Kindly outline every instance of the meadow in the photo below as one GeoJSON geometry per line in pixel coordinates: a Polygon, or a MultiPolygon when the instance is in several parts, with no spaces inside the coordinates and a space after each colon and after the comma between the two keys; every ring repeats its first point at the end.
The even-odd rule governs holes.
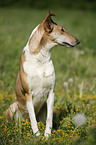
{"type": "Polygon", "coordinates": [[[17,74],[18,74],[20,58],[22,51],[27,42],[30,35],[32,31],[38,24],[42,22],[48,11],[49,10],[28,9],[24,9],[0,8],[0,143],[1,145],[12,144],[12,145],[17,144],[24,145],[26,144],[31,145],[41,145],[39,144],[54,145],[60,144],[67,145],[82,145],[95,145],[96,141],[96,126],[95,122],[96,116],[96,58],[96,13],[94,12],[75,10],[60,9],[56,10],[54,9],[51,11],[57,15],[52,19],[65,28],[68,32],[72,34],[79,39],[81,43],[77,46],[73,48],[68,48],[59,46],[55,46],[52,50],[51,58],[52,58],[55,69],[56,76],[55,95],[54,109],[55,109],[59,112],[59,116],[54,115],[53,122],[54,122],[51,137],[48,139],[43,139],[45,124],[41,122],[38,122],[38,126],[41,133],[40,137],[36,137],[32,133],[31,125],[29,120],[24,120],[19,122],[17,126],[15,120],[8,125],[5,118],[6,113],[6,109],[15,101],[15,91],[14,91],[17,74]]]}

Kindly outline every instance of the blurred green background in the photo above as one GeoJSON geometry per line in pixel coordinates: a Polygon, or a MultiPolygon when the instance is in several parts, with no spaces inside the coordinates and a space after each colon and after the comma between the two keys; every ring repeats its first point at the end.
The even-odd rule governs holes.
{"type": "Polygon", "coordinates": [[[73,93],[78,93],[77,79],[75,78],[80,78],[80,83],[85,80],[85,90],[87,90],[87,93],[92,93],[96,92],[95,86],[96,72],[95,66],[96,56],[96,39],[95,41],[96,33],[96,13],[95,8],[96,4],[96,0],[54,0],[27,0],[1,0],[0,3],[0,59],[0,89],[9,88],[14,92],[15,83],[17,75],[19,68],[20,56],[24,47],[25,46],[32,31],[36,26],[42,22],[48,12],[49,8],[51,8],[51,12],[56,14],[56,17],[53,17],[54,21],[55,21],[60,25],[64,27],[68,32],[76,37],[82,42],[77,46],[73,49],[69,49],[65,47],[56,46],[52,51],[52,59],[54,63],[56,74],[56,82],[57,82],[56,86],[62,86],[63,82],[68,80],[68,77],[72,77],[75,81],[76,86],[74,87],[75,92],[73,93]],[[94,92],[90,92],[90,88],[94,88],[94,92]],[[14,64],[11,63],[14,62],[14,64]]]}
{"type": "Polygon", "coordinates": [[[56,8],[60,7],[63,8],[78,9],[87,10],[91,10],[96,11],[96,0],[1,0],[0,2],[0,6],[3,7],[8,7],[6,6],[10,7],[8,6],[13,7],[11,6],[18,7],[26,7],[37,8],[41,9],[52,8],[56,8]]]}

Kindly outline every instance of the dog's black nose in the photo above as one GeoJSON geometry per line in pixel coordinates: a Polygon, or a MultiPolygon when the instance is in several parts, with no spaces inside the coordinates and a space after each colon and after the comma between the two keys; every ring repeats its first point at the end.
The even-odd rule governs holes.
{"type": "Polygon", "coordinates": [[[77,40],[77,44],[81,43],[79,42],[81,41],[77,40]]]}

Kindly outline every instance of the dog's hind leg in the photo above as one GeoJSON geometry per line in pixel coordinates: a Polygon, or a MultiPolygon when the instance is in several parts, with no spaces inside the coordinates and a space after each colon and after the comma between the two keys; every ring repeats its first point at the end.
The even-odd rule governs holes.
{"type": "Polygon", "coordinates": [[[6,122],[8,123],[14,119],[15,116],[17,118],[15,118],[17,122],[18,120],[18,116],[19,118],[20,113],[17,102],[13,102],[15,103],[11,104],[9,108],[7,109],[6,114],[6,122]]]}

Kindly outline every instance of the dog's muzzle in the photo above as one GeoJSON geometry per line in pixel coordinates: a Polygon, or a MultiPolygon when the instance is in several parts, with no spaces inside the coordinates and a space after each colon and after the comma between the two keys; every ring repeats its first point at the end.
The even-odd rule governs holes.
{"type": "Polygon", "coordinates": [[[68,42],[63,42],[62,45],[68,47],[73,47],[79,44],[81,42],[78,40],[77,39],[75,44],[66,43],[68,42]]]}

